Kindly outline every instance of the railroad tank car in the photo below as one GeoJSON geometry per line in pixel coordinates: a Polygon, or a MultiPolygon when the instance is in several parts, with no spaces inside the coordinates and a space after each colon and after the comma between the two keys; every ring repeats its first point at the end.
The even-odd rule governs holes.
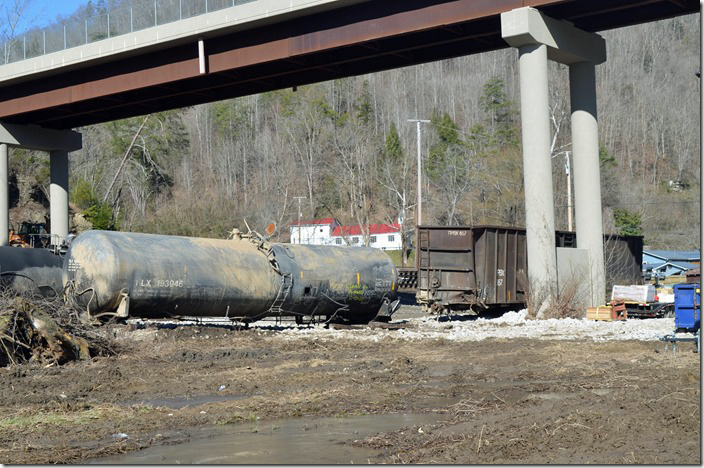
{"type": "Polygon", "coordinates": [[[62,270],[63,258],[46,249],[34,248],[25,248],[2,246],[0,250],[0,289],[11,289],[17,292],[34,294],[49,298],[54,297],[60,293],[62,288],[62,270]]]}
{"type": "Polygon", "coordinates": [[[340,247],[268,243],[259,238],[242,235],[226,240],[96,230],[83,233],[74,239],[65,257],[62,277],[70,301],[95,316],[110,312],[123,317],[160,318],[181,316],[196,317],[224,317],[246,323],[274,315],[314,318],[321,317],[352,323],[367,323],[378,315],[390,315],[396,295],[397,271],[389,256],[380,250],[368,247],[340,247]]]}

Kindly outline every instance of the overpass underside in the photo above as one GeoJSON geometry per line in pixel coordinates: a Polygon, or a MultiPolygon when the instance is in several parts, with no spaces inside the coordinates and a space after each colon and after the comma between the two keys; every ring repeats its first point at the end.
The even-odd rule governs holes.
{"type": "Polygon", "coordinates": [[[344,7],[283,20],[206,32],[143,48],[135,48],[64,66],[52,66],[3,78],[0,66],[0,243],[6,246],[8,229],[7,176],[7,152],[10,146],[48,150],[52,157],[52,238],[65,239],[68,232],[68,152],[80,148],[80,135],[70,132],[57,138],[54,131],[246,95],[488,51],[512,46],[518,49],[521,78],[521,103],[529,282],[540,313],[558,293],[552,188],[547,68],[548,58],[568,65],[570,70],[577,239],[585,254],[588,304],[601,304],[605,296],[595,82],[595,66],[607,59],[605,44],[596,31],[699,11],[699,3],[689,0],[347,0],[344,7]],[[28,124],[41,126],[28,132],[28,124]],[[43,135],[35,140],[30,134],[43,135]]]}
{"type": "MultiPolygon", "coordinates": [[[[64,129],[262,92],[483,52],[508,47],[501,35],[500,13],[525,6],[533,6],[552,18],[570,21],[578,28],[590,32],[698,11],[699,4],[691,0],[435,0],[365,0],[332,10],[264,24],[255,21],[176,40],[97,56],[93,59],[59,66],[29,68],[30,74],[2,76],[8,65],[0,67],[0,121],[64,129]]],[[[55,63],[62,63],[64,52],[55,52],[55,63]]],[[[129,34],[123,42],[130,43],[129,34]]]]}

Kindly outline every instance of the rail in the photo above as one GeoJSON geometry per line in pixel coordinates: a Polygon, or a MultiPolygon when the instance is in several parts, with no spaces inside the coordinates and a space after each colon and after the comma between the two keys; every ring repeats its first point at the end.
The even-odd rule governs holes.
{"type": "Polygon", "coordinates": [[[3,41],[2,58],[0,65],[12,63],[88,44],[94,42],[177,21],[252,2],[257,0],[152,0],[154,1],[131,5],[129,8],[118,9],[79,19],[62,22],[3,41]]]}

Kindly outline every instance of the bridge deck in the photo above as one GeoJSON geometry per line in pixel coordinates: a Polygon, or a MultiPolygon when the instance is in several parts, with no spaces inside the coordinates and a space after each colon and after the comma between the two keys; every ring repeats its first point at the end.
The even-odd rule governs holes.
{"type": "Polygon", "coordinates": [[[508,47],[501,37],[500,13],[524,6],[534,6],[553,18],[569,20],[585,31],[597,31],[700,11],[699,3],[692,0],[406,0],[260,0],[231,9],[257,8],[299,4],[299,10],[269,16],[253,15],[249,25],[226,19],[225,10],[167,25],[173,34],[168,41],[155,36],[158,27],[64,51],[63,54],[85,53],[85,59],[56,63],[55,53],[40,57],[34,70],[27,61],[0,66],[0,121],[21,124],[36,124],[52,128],[64,129],[272,90],[395,68],[508,47]],[[204,38],[205,73],[200,73],[198,38],[204,38]],[[127,46],[138,35],[145,35],[139,47],[127,46]],[[217,15],[211,26],[197,27],[211,15],[217,15]]]}

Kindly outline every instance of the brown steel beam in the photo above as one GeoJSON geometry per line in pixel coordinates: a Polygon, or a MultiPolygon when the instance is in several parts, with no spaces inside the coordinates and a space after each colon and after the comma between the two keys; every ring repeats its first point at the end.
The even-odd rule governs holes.
{"type": "MultiPolygon", "coordinates": [[[[209,55],[208,60],[210,71],[215,73],[237,67],[244,67],[265,62],[278,60],[315,53],[321,50],[329,50],[407,34],[414,32],[443,27],[498,15],[502,12],[523,6],[524,0],[455,0],[440,4],[436,4],[409,11],[404,11],[381,18],[374,18],[334,28],[249,46],[240,47],[209,55]]],[[[560,3],[557,1],[543,1],[542,4],[560,3]]]]}
{"type": "MultiPolygon", "coordinates": [[[[499,14],[503,11],[522,6],[523,0],[453,0],[421,7],[410,11],[401,11],[382,17],[378,17],[326,29],[308,20],[309,25],[314,32],[298,34],[294,36],[210,54],[207,59],[209,73],[215,73],[280,60],[289,59],[318,52],[420,31],[499,14]]],[[[0,102],[0,118],[75,102],[96,99],[106,95],[123,93],[128,91],[151,87],[199,76],[197,57],[150,68],[147,64],[144,69],[123,73],[116,69],[114,75],[6,100],[0,102]]],[[[542,0],[541,4],[559,3],[565,0],[542,0]]],[[[423,2],[408,1],[408,4],[422,5],[423,2]]]]}
{"type": "Polygon", "coordinates": [[[524,6],[534,6],[559,19],[568,19],[586,31],[698,11],[698,4],[691,0],[407,0],[400,1],[374,0],[338,10],[290,20],[283,23],[206,39],[208,73],[201,75],[192,43],[154,52],[145,49],[142,55],[63,74],[0,87],[0,119],[18,123],[32,122],[60,128],[99,122],[107,119],[137,115],[145,109],[162,110],[259,92],[420,63],[506,47],[501,37],[499,16],[501,12],[524,6]]]}
{"type": "MultiPolygon", "coordinates": [[[[292,71],[282,71],[264,74],[255,73],[250,78],[240,73],[236,76],[231,68],[217,73],[212,73],[211,76],[222,74],[232,78],[232,80],[215,84],[205,85],[198,91],[183,90],[170,93],[170,97],[191,94],[198,94],[206,89],[211,90],[249,83],[263,84],[265,88],[275,88],[273,79],[290,75],[292,71]]],[[[325,62],[325,65],[316,64],[309,60],[302,59],[308,66],[297,67],[294,71],[298,73],[309,71],[325,71],[329,73],[325,80],[340,77],[341,72],[330,67],[354,63],[359,59],[346,57],[345,54],[338,54],[339,58],[335,60],[331,59],[325,62]]],[[[377,46],[377,52],[363,54],[366,60],[378,57],[396,56],[408,61],[412,56],[412,52],[428,47],[428,44],[420,44],[399,48],[389,51],[380,50],[377,46]]],[[[481,32],[475,35],[462,37],[453,36],[441,41],[434,41],[433,46],[444,46],[454,43],[470,40],[480,41],[484,38],[490,36],[493,32],[481,32]]],[[[137,101],[131,100],[130,105],[137,103],[145,103],[160,100],[164,97],[156,96],[146,96],[145,98],[137,101]]],[[[64,116],[60,118],[48,119],[43,122],[49,124],[63,120],[64,116]]],[[[89,111],[74,114],[81,115],[89,114],[89,111]]],[[[122,106],[112,106],[112,110],[122,106]]],[[[322,80],[312,80],[309,82],[324,81],[322,80]]],[[[365,45],[361,43],[358,47],[365,45]]],[[[289,63],[290,60],[283,60],[289,63]]],[[[203,102],[211,102],[207,100],[203,102]]]]}
{"type": "Polygon", "coordinates": [[[174,82],[199,75],[198,62],[197,58],[185,61],[146,69],[134,72],[121,74],[118,72],[112,77],[87,82],[49,91],[41,92],[0,102],[0,118],[11,115],[52,107],[56,107],[66,104],[100,98],[133,90],[159,86],[165,83],[174,82]]]}

